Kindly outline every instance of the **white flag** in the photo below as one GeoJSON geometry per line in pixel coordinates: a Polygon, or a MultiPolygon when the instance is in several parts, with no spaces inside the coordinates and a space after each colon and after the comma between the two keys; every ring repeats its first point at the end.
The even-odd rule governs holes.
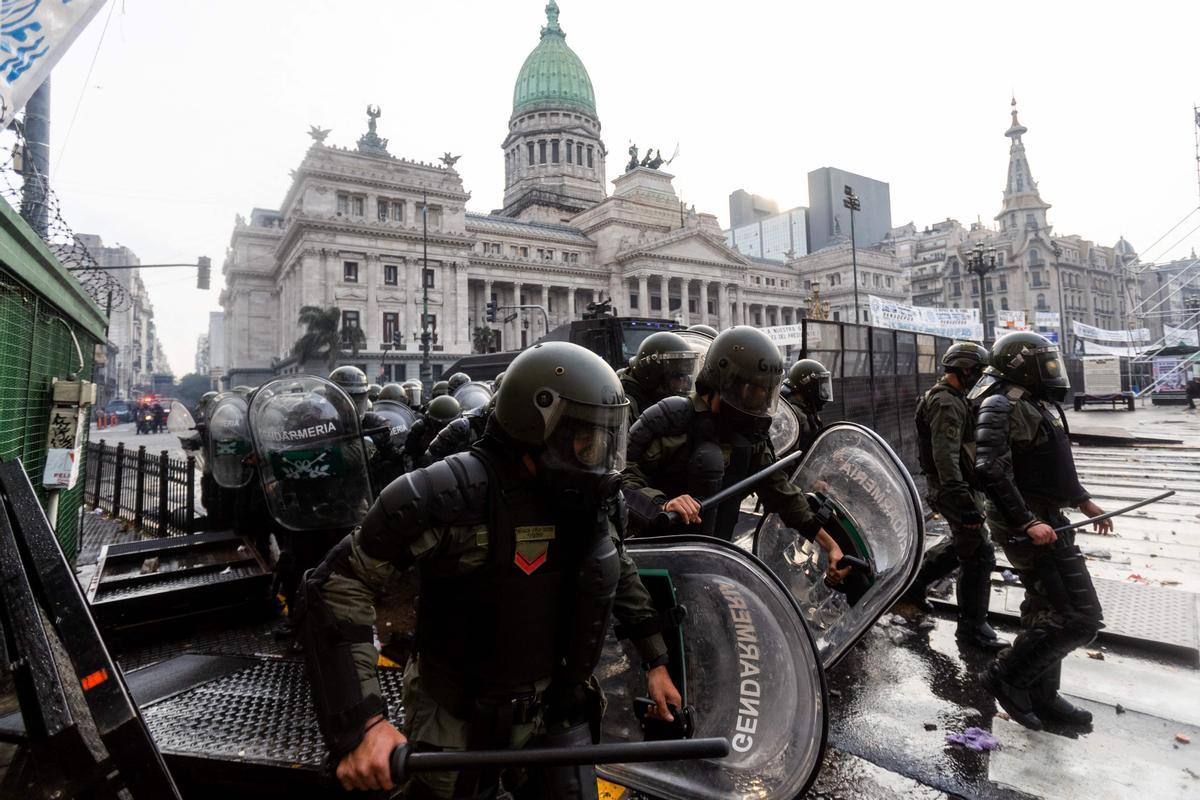
{"type": "Polygon", "coordinates": [[[1059,328],[1060,324],[1058,312],[1037,311],[1035,319],[1037,328],[1059,328]]]}
{"type": "Polygon", "coordinates": [[[78,35],[104,4],[104,0],[0,0],[0,126],[7,126],[49,74],[51,70],[78,35]]]}

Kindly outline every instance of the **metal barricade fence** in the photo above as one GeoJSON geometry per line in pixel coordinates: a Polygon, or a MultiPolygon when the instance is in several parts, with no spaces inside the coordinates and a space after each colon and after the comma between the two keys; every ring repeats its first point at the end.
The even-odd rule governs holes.
{"type": "Polygon", "coordinates": [[[949,338],[833,321],[803,320],[804,341],[801,356],[818,360],[830,370],[834,386],[834,400],[821,411],[824,423],[844,420],[858,423],[873,429],[891,445],[910,470],[918,471],[916,434],[912,422],[917,400],[941,375],[940,359],[952,342],[949,338]]]}
{"type": "Polygon", "coordinates": [[[149,452],[144,445],[128,450],[123,442],[110,446],[102,439],[99,443],[87,443],[86,500],[92,507],[101,509],[115,518],[129,521],[135,528],[162,536],[188,535],[195,531],[195,482],[197,478],[194,457],[190,456],[183,460],[170,458],[168,451],[149,452]]]}

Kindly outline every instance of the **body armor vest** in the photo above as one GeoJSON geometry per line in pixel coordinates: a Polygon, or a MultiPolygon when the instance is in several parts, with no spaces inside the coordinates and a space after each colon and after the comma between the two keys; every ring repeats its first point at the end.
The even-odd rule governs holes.
{"type": "Polygon", "coordinates": [[[1060,506],[1071,505],[1087,497],[1087,492],[1080,484],[1073,458],[1067,425],[1060,408],[1058,409],[1061,426],[1055,424],[1055,420],[1043,403],[1030,401],[1041,417],[1040,427],[1043,442],[1023,451],[1013,450],[1013,466],[1015,483],[1025,496],[1047,500],[1060,506]]]}
{"type": "Polygon", "coordinates": [[[940,382],[924,394],[918,403],[914,420],[918,438],[918,461],[923,473],[934,481],[939,481],[939,476],[933,453],[932,433],[927,412],[929,401],[937,392],[950,392],[968,408],[968,419],[963,428],[959,451],[960,472],[966,482],[973,487],[977,484],[974,478],[974,428],[971,409],[965,398],[945,383],[940,382]]]}
{"type": "Polygon", "coordinates": [[[487,563],[468,574],[445,576],[430,568],[422,568],[416,643],[422,666],[422,680],[432,697],[458,717],[470,719],[476,702],[501,700],[531,693],[536,682],[559,675],[591,675],[608,628],[619,574],[619,561],[610,536],[605,507],[591,515],[557,512],[538,483],[522,476],[524,468],[496,442],[485,438],[471,450],[487,469],[490,484],[487,563]]]}

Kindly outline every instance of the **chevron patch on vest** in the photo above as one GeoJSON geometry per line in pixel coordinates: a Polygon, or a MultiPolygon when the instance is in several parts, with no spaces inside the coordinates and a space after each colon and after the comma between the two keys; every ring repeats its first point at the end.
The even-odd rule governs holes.
{"type": "Polygon", "coordinates": [[[517,527],[515,531],[516,549],[513,563],[527,575],[531,575],[546,562],[549,544],[555,537],[555,525],[541,525],[539,526],[525,526],[517,527]]]}

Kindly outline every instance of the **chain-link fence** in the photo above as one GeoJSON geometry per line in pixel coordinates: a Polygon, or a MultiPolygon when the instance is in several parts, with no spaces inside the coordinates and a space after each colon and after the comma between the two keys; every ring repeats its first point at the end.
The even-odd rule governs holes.
{"type": "Polygon", "coordinates": [[[135,528],[163,536],[187,535],[195,532],[196,516],[196,467],[194,457],[189,455],[186,459],[172,459],[166,450],[156,453],[149,452],[144,445],[127,449],[122,441],[114,446],[103,441],[88,444],[87,499],[91,506],[102,510],[111,516],[131,522],[135,528]]]}
{"type": "Polygon", "coordinates": [[[917,443],[913,417],[918,398],[941,376],[940,359],[952,342],[950,338],[830,321],[804,320],[803,357],[817,359],[831,371],[834,387],[834,400],[820,412],[825,423],[843,420],[860,423],[874,430],[890,444],[910,470],[917,470],[917,443]]]}
{"type": "MultiPolygon", "coordinates": [[[[91,376],[95,339],[81,326],[61,313],[42,296],[21,284],[0,267],[0,459],[20,458],[40,498],[47,499],[41,484],[46,459],[52,379],[75,374],[85,379],[91,376]]],[[[79,530],[79,511],[82,504],[83,484],[82,478],[73,489],[60,491],[56,529],[56,534],[68,558],[74,558],[78,548],[79,530]]]]}

